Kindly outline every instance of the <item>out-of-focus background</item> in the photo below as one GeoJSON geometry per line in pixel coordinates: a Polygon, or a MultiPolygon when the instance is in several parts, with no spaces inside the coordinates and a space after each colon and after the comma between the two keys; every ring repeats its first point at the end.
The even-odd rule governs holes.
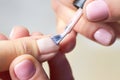
{"type": "MultiPolygon", "coordinates": [[[[77,38],[77,44],[74,50],[69,54],[67,54],[67,57],[71,65],[75,79],[76,80],[120,80],[120,42],[119,40],[115,42],[115,44],[109,47],[105,47],[98,44],[87,39],[80,35],[77,38]]],[[[51,3],[50,0],[0,0],[0,32],[3,33],[8,36],[10,32],[11,29],[16,25],[23,25],[27,27],[31,32],[38,31],[42,32],[46,34],[54,34],[56,33],[55,29],[56,27],[56,23],[54,13],[51,7],[51,3]]],[[[48,73],[48,68],[47,64],[45,64],[45,68],[48,73]]]]}

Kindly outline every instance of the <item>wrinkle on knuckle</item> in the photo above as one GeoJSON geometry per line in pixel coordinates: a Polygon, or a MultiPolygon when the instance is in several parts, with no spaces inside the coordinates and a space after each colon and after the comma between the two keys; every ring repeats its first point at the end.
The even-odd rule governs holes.
{"type": "Polygon", "coordinates": [[[36,48],[34,44],[32,43],[34,42],[33,39],[29,38],[23,38],[19,39],[14,43],[15,47],[15,51],[17,55],[28,54],[33,54],[34,52],[34,48],[36,48]]]}
{"type": "Polygon", "coordinates": [[[26,53],[30,54],[32,52],[29,46],[29,42],[28,44],[27,40],[25,40],[20,43],[22,43],[22,47],[25,53],[26,53]]]}

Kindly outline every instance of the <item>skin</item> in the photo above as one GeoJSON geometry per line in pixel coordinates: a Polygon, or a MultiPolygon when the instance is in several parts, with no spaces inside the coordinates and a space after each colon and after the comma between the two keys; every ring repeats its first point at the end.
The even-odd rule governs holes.
{"type": "MultiPolygon", "coordinates": [[[[119,11],[120,7],[119,5],[120,1],[118,0],[117,1],[111,0],[95,0],[98,1],[104,1],[104,2],[107,6],[108,10],[108,14],[107,17],[103,18],[98,18],[95,20],[94,18],[90,19],[89,19],[87,15],[87,11],[86,9],[88,5],[89,4],[95,1],[93,0],[87,0],[84,6],[83,11],[84,14],[83,15],[78,22],[74,27],[73,31],[71,31],[73,32],[69,34],[73,36],[70,36],[70,37],[66,39],[66,43],[67,45],[67,41],[71,42],[71,39],[76,39],[72,37],[74,37],[77,36],[72,34],[74,33],[78,33],[88,38],[89,39],[106,46],[108,46],[112,44],[113,44],[117,37],[118,38],[119,38],[120,30],[119,25],[120,27],[119,19],[120,21],[120,13],[119,11]],[[110,33],[112,36],[112,40],[107,44],[105,44],[96,40],[94,37],[96,31],[101,30],[99,29],[103,29],[110,33]]],[[[55,13],[56,13],[57,27],[58,32],[60,33],[64,31],[66,25],[69,21],[76,11],[77,10],[73,5],[73,1],[75,0],[52,0],[52,6],[55,13]]],[[[93,16],[97,14],[93,13],[95,12],[94,9],[91,11],[88,12],[92,14],[89,16],[93,16]]]]}
{"type": "MultiPolygon", "coordinates": [[[[58,53],[64,53],[71,51],[74,48],[76,39],[77,33],[79,33],[92,40],[106,46],[111,45],[116,39],[116,37],[119,38],[120,31],[119,26],[120,26],[119,22],[120,18],[120,13],[119,11],[120,7],[119,5],[120,1],[118,0],[119,1],[108,0],[104,0],[105,4],[107,5],[108,11],[108,16],[105,18],[98,19],[92,18],[88,18],[86,10],[86,6],[87,7],[89,3],[93,2],[93,0],[88,0],[85,4],[83,10],[84,14],[78,22],[71,33],[68,35],[67,36],[64,41],[60,44],[62,48],[60,50],[58,53]],[[106,45],[101,43],[96,40],[95,41],[94,35],[97,30],[101,29],[101,28],[106,30],[107,31],[111,33],[112,37],[112,39],[110,43],[106,45]],[[72,42],[74,43],[69,43],[72,42]]],[[[58,33],[64,32],[65,26],[69,21],[70,19],[76,11],[77,9],[72,5],[73,1],[74,0],[52,0],[52,5],[54,10],[56,14],[57,20],[57,27],[58,33]]],[[[51,72],[50,76],[52,80],[56,80],[63,79],[61,80],[73,79],[69,65],[64,55],[62,54],[60,58],[60,55],[58,58],[57,56],[53,58],[53,59],[49,61],[50,71],[51,72]],[[60,65],[62,65],[65,64],[66,68],[68,71],[63,72],[65,73],[61,73],[61,71],[56,71],[59,69],[64,71],[65,68],[60,67],[60,65]],[[64,62],[59,62],[62,64],[56,64],[57,62],[62,61],[64,62]],[[54,72],[53,68],[54,69],[56,74],[52,73],[54,72]],[[59,59],[56,59],[57,58],[59,59]],[[62,75],[63,74],[65,75],[62,75]]],[[[48,79],[42,67],[41,68],[41,63],[37,61],[32,56],[28,55],[23,55],[25,56],[20,56],[18,57],[14,60],[13,61],[10,66],[10,70],[11,78],[13,79],[17,79],[13,71],[13,67],[18,63],[19,63],[19,61],[27,59],[31,59],[35,64],[36,62],[36,69],[38,69],[38,73],[43,73],[40,75],[42,76],[38,76],[36,72],[36,75],[31,79],[39,79],[39,77],[44,80],[46,80],[48,79]],[[40,68],[37,68],[38,67],[40,68]]],[[[14,39],[27,36],[31,36],[27,34],[19,34],[23,36],[20,36],[16,37],[12,38],[12,36],[10,39],[14,39]]],[[[0,36],[1,40],[5,40],[9,38],[6,38],[2,33],[0,36]]],[[[3,77],[9,73],[7,72],[2,72],[1,75],[3,77]]],[[[8,74],[7,80],[9,79],[9,75],[8,74]]],[[[93,13],[91,12],[90,12],[88,13],[93,13]]]]}
{"type": "MultiPolygon", "coordinates": [[[[35,63],[35,67],[36,71],[32,77],[29,79],[33,80],[38,79],[45,80],[49,80],[48,77],[45,72],[42,66],[42,63],[36,59],[36,58],[31,55],[27,54],[22,54],[24,55],[21,55],[17,57],[11,62],[9,70],[2,72],[0,72],[0,78],[4,79],[5,80],[11,80],[9,79],[15,80],[19,80],[14,71],[15,66],[21,62],[21,61],[30,60],[31,60],[34,65],[35,63]]],[[[50,69],[50,80],[65,80],[70,79],[68,80],[73,80],[73,78],[70,66],[64,54],[62,53],[64,52],[59,51],[57,55],[55,57],[48,61],[48,62],[50,69]],[[61,67],[61,65],[64,65],[64,67],[61,67]],[[60,64],[55,64],[58,63],[60,64]]],[[[30,35],[28,30],[26,28],[19,26],[17,27],[15,27],[15,29],[13,33],[12,32],[12,36],[9,37],[11,38],[7,38],[5,35],[1,34],[0,37],[1,40],[11,40],[23,37],[26,37],[31,36],[37,38],[34,36],[42,35],[44,35],[38,32],[33,33],[30,35]]]]}

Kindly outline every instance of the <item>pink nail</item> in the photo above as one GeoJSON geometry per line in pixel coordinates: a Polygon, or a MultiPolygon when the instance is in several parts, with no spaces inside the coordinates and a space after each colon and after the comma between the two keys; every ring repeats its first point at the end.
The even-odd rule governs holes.
{"type": "Polygon", "coordinates": [[[14,70],[16,75],[18,79],[23,80],[27,80],[31,78],[34,74],[36,70],[35,66],[34,65],[31,61],[27,60],[25,60],[15,66],[14,70]]]}
{"type": "Polygon", "coordinates": [[[100,29],[96,31],[94,35],[95,40],[104,45],[109,45],[111,43],[112,39],[112,34],[106,30],[104,29],[100,29]]]}
{"type": "Polygon", "coordinates": [[[87,5],[86,10],[86,14],[88,19],[92,21],[96,21],[103,20],[107,18],[108,18],[109,15],[108,8],[107,4],[102,0],[96,0],[92,2],[87,5]]]}
{"type": "Polygon", "coordinates": [[[59,46],[54,43],[50,37],[46,37],[48,38],[45,38],[37,40],[37,44],[40,52],[40,54],[46,54],[56,52],[59,50],[59,46]]]}

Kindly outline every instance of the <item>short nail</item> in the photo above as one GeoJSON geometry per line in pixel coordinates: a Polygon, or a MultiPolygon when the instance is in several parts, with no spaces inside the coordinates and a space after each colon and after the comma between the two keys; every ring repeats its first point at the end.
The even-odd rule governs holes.
{"type": "Polygon", "coordinates": [[[92,2],[87,5],[86,9],[86,13],[88,20],[95,21],[103,20],[108,18],[109,14],[108,11],[108,7],[106,3],[104,2],[106,1],[100,0],[96,0],[92,2]]]}
{"type": "Polygon", "coordinates": [[[13,28],[9,36],[11,38],[12,37],[15,30],[15,28],[13,28]]]}
{"type": "Polygon", "coordinates": [[[42,54],[52,53],[58,51],[59,50],[59,46],[54,43],[50,37],[49,38],[45,38],[37,40],[37,44],[40,52],[42,54]]]}
{"type": "Polygon", "coordinates": [[[112,34],[106,30],[104,29],[100,29],[96,31],[94,35],[95,40],[104,45],[110,45],[110,44],[112,40],[112,34]]]}
{"type": "Polygon", "coordinates": [[[23,80],[27,80],[31,78],[34,74],[36,71],[35,65],[29,60],[25,60],[19,63],[14,67],[14,71],[18,79],[23,80]]]}

